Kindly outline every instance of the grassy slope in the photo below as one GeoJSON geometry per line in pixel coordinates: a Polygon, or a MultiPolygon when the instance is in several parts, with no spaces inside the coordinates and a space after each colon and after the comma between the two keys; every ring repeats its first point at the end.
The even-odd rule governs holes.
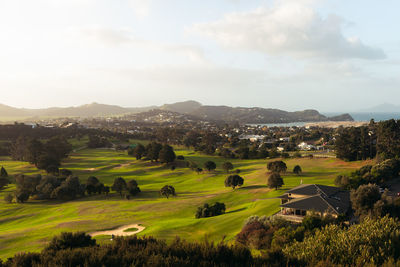
{"type": "MultiPolygon", "coordinates": [[[[334,177],[340,173],[345,173],[361,166],[363,162],[348,163],[333,159],[295,159],[287,160],[288,170],[292,170],[295,164],[299,164],[304,172],[301,178],[289,172],[284,176],[285,186],[279,190],[271,190],[266,187],[266,160],[231,161],[239,169],[246,182],[242,188],[234,190],[224,187],[224,180],[228,174],[219,169],[212,173],[197,174],[186,168],[177,168],[174,172],[157,164],[135,160],[124,153],[107,150],[92,150],[87,149],[76,151],[62,166],[71,170],[84,181],[93,174],[106,184],[111,185],[115,177],[121,176],[128,180],[136,179],[141,187],[142,193],[130,200],[121,200],[118,195],[112,194],[107,198],[103,196],[94,196],[64,203],[51,201],[45,202],[31,201],[25,204],[6,204],[3,200],[5,194],[14,190],[14,184],[0,193],[0,258],[4,258],[21,251],[39,251],[52,236],[63,231],[91,231],[115,228],[124,224],[140,223],[147,228],[139,235],[150,235],[170,240],[178,236],[190,240],[200,240],[221,241],[224,237],[227,242],[234,241],[234,236],[239,232],[245,219],[252,215],[271,215],[279,210],[279,200],[272,198],[299,184],[301,179],[306,183],[316,183],[332,185],[334,177]],[[222,216],[200,219],[193,218],[196,208],[206,202],[212,203],[216,201],[225,202],[228,212],[222,216]],[[157,191],[166,184],[174,185],[178,196],[170,199],[160,198],[157,191]]],[[[11,175],[19,173],[37,173],[36,169],[27,163],[13,162],[6,158],[0,158],[0,164],[4,166],[11,175]]],[[[187,160],[193,160],[200,165],[210,159],[216,161],[218,168],[225,160],[221,158],[207,156],[181,149],[177,151],[177,155],[184,155],[187,160]]]]}

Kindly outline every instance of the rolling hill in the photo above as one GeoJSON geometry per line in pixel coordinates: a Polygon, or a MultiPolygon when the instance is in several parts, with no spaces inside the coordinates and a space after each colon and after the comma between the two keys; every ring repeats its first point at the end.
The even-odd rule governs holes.
{"type": "Polygon", "coordinates": [[[348,113],[330,118],[325,116],[314,110],[309,110],[290,112],[277,109],[269,109],[257,107],[250,108],[242,107],[216,106],[204,105],[195,101],[186,101],[172,104],[166,104],[160,107],[154,106],[134,108],[127,108],[114,105],[110,105],[95,103],[74,107],[67,107],[63,108],[57,107],[42,109],[19,109],[4,105],[0,105],[0,119],[4,121],[16,120],[21,118],[30,119],[49,118],[72,117],[81,117],[85,118],[92,117],[99,117],[118,116],[130,114],[136,114],[153,110],[158,109],[162,111],[169,111],[192,116],[201,120],[205,120],[246,123],[279,123],[302,122],[315,122],[332,120],[337,121],[341,120],[348,121],[354,120],[348,113]]]}

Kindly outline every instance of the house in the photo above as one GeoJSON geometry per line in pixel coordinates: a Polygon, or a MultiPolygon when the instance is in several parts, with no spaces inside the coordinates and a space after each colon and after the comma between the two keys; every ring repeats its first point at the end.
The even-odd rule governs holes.
{"type": "Polygon", "coordinates": [[[281,217],[291,221],[295,221],[300,222],[304,216],[312,212],[316,212],[323,216],[330,215],[336,217],[340,214],[346,214],[350,209],[350,193],[341,189],[336,187],[314,184],[303,184],[288,191],[279,197],[281,200],[281,211],[278,215],[281,217]]]}
{"type": "Polygon", "coordinates": [[[314,150],[317,148],[313,145],[305,143],[307,142],[303,142],[299,144],[298,147],[301,150],[314,150]]]}
{"type": "Polygon", "coordinates": [[[255,142],[262,141],[265,137],[265,135],[240,135],[239,138],[241,140],[250,140],[250,142],[255,142]]]}

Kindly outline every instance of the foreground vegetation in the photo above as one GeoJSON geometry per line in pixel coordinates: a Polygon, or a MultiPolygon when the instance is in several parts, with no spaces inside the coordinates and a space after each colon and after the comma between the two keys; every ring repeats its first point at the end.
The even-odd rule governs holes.
{"type": "MultiPolygon", "coordinates": [[[[302,226],[296,226],[301,230],[295,232],[311,231],[298,241],[289,244],[279,243],[282,239],[290,237],[282,234],[280,230],[275,232],[274,236],[280,236],[279,240],[273,239],[272,243],[277,249],[254,256],[248,247],[240,244],[230,245],[223,242],[216,244],[205,242],[189,242],[177,238],[168,244],[164,241],[150,237],[141,237],[115,238],[111,244],[103,244],[99,245],[89,236],[84,233],[63,233],[59,236],[54,237],[48,245],[39,253],[20,253],[2,263],[0,259],[0,267],[29,266],[185,266],[398,266],[400,255],[400,224],[397,220],[387,217],[376,219],[368,218],[359,224],[347,227],[330,224],[318,230],[322,226],[315,226],[314,230],[309,228],[310,224],[303,221],[302,226]]],[[[248,225],[265,221],[261,224],[274,228],[277,224],[267,220],[253,219],[248,225]]]]}
{"type": "MultiPolygon", "coordinates": [[[[363,166],[367,162],[345,162],[335,159],[316,159],[306,158],[285,160],[289,171],[299,164],[303,171],[300,176],[290,172],[282,174],[284,185],[278,190],[272,190],[267,187],[267,160],[243,160],[235,159],[229,160],[236,169],[240,169],[240,175],[244,180],[244,185],[238,188],[225,187],[225,181],[228,175],[223,166],[225,159],[218,157],[205,155],[185,149],[175,149],[177,156],[184,156],[185,161],[191,161],[202,167],[205,162],[212,160],[217,164],[217,170],[197,172],[186,167],[184,163],[178,165],[174,170],[159,163],[135,159],[124,152],[105,149],[83,149],[72,153],[63,163],[62,167],[72,171],[83,183],[90,176],[96,176],[102,184],[111,187],[116,177],[122,177],[128,180],[136,180],[142,191],[129,200],[123,199],[115,191],[107,195],[92,195],[65,202],[57,200],[31,200],[23,204],[0,202],[0,258],[9,257],[20,251],[39,251],[55,235],[65,231],[78,231],[91,232],[99,230],[113,229],[119,226],[135,223],[139,223],[147,227],[140,235],[150,235],[170,241],[179,236],[190,241],[198,241],[203,240],[233,243],[245,220],[252,215],[272,215],[279,210],[280,201],[273,198],[303,182],[333,185],[335,177],[340,174],[347,174],[363,166]],[[219,216],[196,219],[195,214],[198,207],[208,203],[212,204],[217,202],[225,203],[226,209],[225,214],[219,216]],[[159,195],[159,189],[166,185],[171,185],[175,188],[177,196],[164,198],[159,195]]],[[[39,172],[35,166],[28,163],[16,162],[7,157],[2,157],[0,165],[4,166],[10,176],[20,174],[33,175],[39,172]]],[[[0,199],[4,199],[5,195],[15,190],[15,185],[11,184],[0,192],[0,199]]],[[[107,237],[98,242],[107,242],[107,237]]],[[[73,146],[79,147],[80,143],[73,146]]]]}

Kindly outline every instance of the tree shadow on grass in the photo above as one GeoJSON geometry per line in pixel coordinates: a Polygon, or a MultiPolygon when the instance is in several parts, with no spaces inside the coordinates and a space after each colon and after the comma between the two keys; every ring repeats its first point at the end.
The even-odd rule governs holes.
{"type": "Polygon", "coordinates": [[[240,208],[235,210],[234,210],[224,213],[227,214],[238,212],[245,210],[247,209],[245,208],[240,208]]]}
{"type": "Polygon", "coordinates": [[[252,186],[248,186],[240,187],[239,190],[245,190],[260,189],[267,189],[269,188],[265,185],[250,185],[252,186]]]}

